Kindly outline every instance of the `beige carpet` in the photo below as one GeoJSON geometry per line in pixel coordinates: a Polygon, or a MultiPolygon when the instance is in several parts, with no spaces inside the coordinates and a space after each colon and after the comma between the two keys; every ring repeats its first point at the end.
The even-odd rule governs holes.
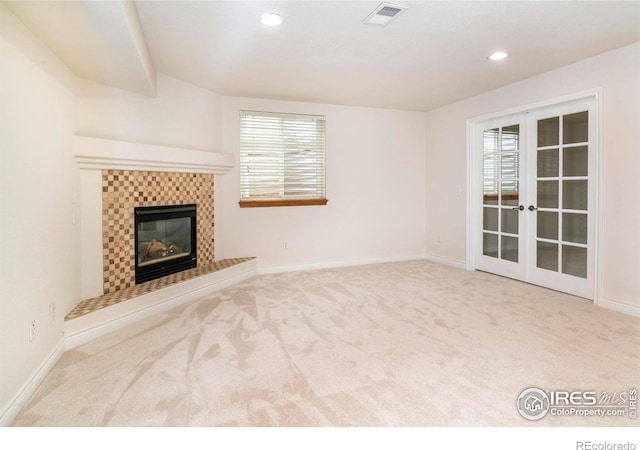
{"type": "Polygon", "coordinates": [[[428,426],[542,425],[637,426],[639,421],[623,417],[546,417],[535,423],[519,416],[515,401],[524,388],[534,386],[544,389],[583,389],[612,392],[640,388],[640,320],[591,305],[589,301],[480,272],[471,273],[425,261],[414,261],[317,271],[260,276],[170,312],[156,316],[65,353],[13,425],[18,426],[428,426]]]}

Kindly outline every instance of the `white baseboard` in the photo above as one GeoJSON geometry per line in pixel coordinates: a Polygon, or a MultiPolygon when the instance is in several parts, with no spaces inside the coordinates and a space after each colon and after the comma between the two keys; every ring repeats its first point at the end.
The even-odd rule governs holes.
{"type": "Polygon", "coordinates": [[[196,300],[214,292],[253,277],[257,274],[257,263],[254,259],[217,272],[190,280],[129,300],[72,320],[65,322],[65,350],[72,349],[90,341],[160,312],[166,311],[186,303],[196,300]]]}
{"type": "Polygon", "coordinates": [[[621,301],[602,297],[597,300],[596,305],[605,308],[613,310],[637,317],[640,317],[640,306],[634,305],[629,304],[621,301]]]}
{"type": "Polygon", "coordinates": [[[466,262],[460,261],[445,257],[443,257],[431,254],[426,254],[424,259],[442,264],[462,269],[467,270],[466,262]]]}
{"type": "Polygon", "coordinates": [[[0,427],[6,427],[10,426],[14,419],[26,404],[48,374],[59,360],[65,351],[64,339],[62,337],[53,350],[27,381],[9,404],[5,411],[0,415],[0,427]]]}
{"type": "Polygon", "coordinates": [[[392,257],[370,258],[364,259],[337,261],[329,261],[314,263],[302,264],[283,266],[278,266],[262,267],[258,268],[258,275],[291,272],[323,269],[374,264],[416,260],[421,260],[425,259],[424,253],[419,255],[415,255],[392,257]]]}

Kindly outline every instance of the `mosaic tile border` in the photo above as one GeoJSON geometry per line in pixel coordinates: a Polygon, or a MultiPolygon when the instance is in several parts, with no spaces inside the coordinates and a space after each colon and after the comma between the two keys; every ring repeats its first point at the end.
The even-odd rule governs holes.
{"type": "Polygon", "coordinates": [[[224,259],[207,265],[201,266],[144,283],[139,284],[132,287],[81,301],[63,320],[68,321],[91,313],[110,306],[139,297],[146,294],[201,276],[225,269],[241,263],[255,259],[255,257],[224,259]]]}
{"type": "Polygon", "coordinates": [[[214,261],[214,178],[213,174],[124,170],[102,170],[103,250],[103,289],[104,295],[135,286],[134,207],[191,204],[198,205],[196,220],[198,233],[197,241],[198,265],[206,266],[214,261]]]}

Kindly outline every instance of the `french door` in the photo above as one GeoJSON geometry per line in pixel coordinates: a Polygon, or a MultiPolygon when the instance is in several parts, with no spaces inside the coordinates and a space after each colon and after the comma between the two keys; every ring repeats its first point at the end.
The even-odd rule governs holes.
{"type": "Polygon", "coordinates": [[[481,194],[474,198],[476,205],[476,253],[475,268],[591,299],[594,295],[595,261],[595,142],[595,100],[584,101],[548,107],[490,120],[477,124],[475,137],[479,154],[475,160],[482,161],[475,178],[481,181],[481,194]]]}

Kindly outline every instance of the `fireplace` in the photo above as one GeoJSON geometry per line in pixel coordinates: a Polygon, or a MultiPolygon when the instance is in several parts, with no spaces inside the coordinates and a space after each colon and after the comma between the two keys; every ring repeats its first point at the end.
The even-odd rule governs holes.
{"type": "Polygon", "coordinates": [[[134,209],[135,225],[135,282],[138,284],[195,267],[197,266],[197,250],[196,204],[183,205],[144,207],[138,207],[134,209]]]}

